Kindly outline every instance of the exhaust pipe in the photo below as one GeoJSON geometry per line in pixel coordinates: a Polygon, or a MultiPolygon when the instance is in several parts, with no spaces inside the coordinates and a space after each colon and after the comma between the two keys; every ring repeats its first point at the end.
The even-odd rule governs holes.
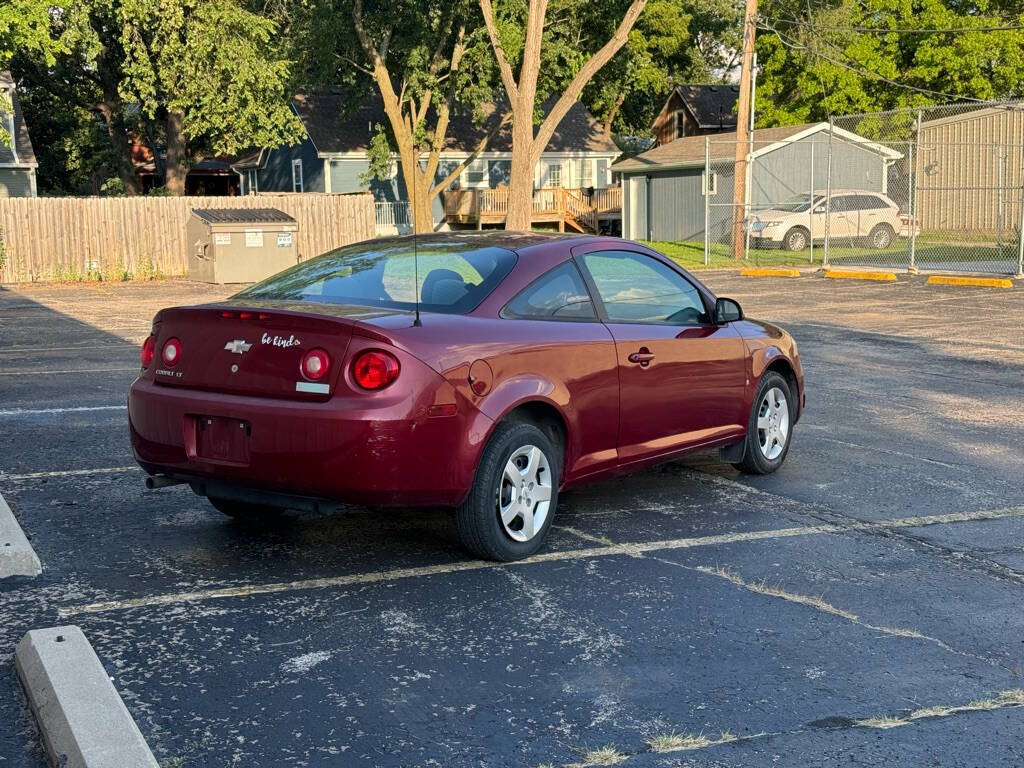
{"type": "Polygon", "coordinates": [[[149,490],[153,490],[161,488],[184,484],[184,481],[172,478],[165,475],[154,475],[145,478],[145,487],[149,490]]]}

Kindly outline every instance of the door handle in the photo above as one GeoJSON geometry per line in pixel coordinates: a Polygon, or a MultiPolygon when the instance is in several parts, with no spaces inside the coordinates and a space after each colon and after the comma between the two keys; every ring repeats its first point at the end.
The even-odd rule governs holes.
{"type": "Polygon", "coordinates": [[[637,363],[643,367],[647,367],[656,356],[645,347],[643,347],[637,352],[631,353],[628,357],[629,362],[633,363],[637,363]]]}

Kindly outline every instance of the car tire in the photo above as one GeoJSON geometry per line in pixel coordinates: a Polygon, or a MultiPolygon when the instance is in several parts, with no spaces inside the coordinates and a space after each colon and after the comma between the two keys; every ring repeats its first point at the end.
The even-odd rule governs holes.
{"type": "Polygon", "coordinates": [[[273,518],[282,515],[285,509],[277,507],[214,497],[208,497],[208,500],[215,509],[230,517],[241,520],[251,520],[273,518]]]}
{"type": "Polygon", "coordinates": [[[753,400],[744,447],[743,459],[732,465],[745,474],[769,474],[775,472],[784,462],[791,444],[796,403],[796,397],[786,379],[776,371],[769,371],[762,377],[753,400]],[[780,401],[784,408],[779,409],[780,401]]]}
{"type": "Polygon", "coordinates": [[[546,433],[535,424],[526,422],[503,422],[496,427],[482,454],[469,495],[456,510],[455,521],[460,540],[469,551],[484,559],[507,562],[527,557],[539,551],[550,528],[556,507],[561,468],[561,453],[546,433]]]}
{"type": "Polygon", "coordinates": [[[890,247],[895,237],[895,232],[891,225],[883,223],[876,226],[872,229],[869,235],[869,244],[874,248],[878,250],[884,250],[890,247]]]}
{"type": "Polygon", "coordinates": [[[802,251],[807,247],[809,239],[809,234],[807,230],[801,227],[794,227],[786,233],[783,239],[784,248],[789,251],[802,251]]]}

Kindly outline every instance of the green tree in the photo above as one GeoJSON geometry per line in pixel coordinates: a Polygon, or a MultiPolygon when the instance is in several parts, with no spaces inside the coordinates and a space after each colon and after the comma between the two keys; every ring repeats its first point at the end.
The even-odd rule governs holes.
{"type": "Polygon", "coordinates": [[[189,163],[206,153],[233,154],[252,146],[273,146],[300,141],[303,126],[290,108],[286,92],[289,62],[275,56],[272,45],[277,29],[274,21],[250,11],[236,0],[121,0],[121,43],[125,53],[121,96],[139,102],[148,118],[165,115],[166,185],[172,194],[182,194],[189,163]]]}
{"type": "Polygon", "coordinates": [[[399,171],[412,206],[414,231],[423,232],[432,229],[431,204],[486,147],[504,123],[503,114],[494,112],[487,103],[493,80],[493,62],[474,0],[397,0],[315,0],[290,11],[287,24],[293,39],[304,41],[294,51],[296,79],[300,85],[341,87],[352,109],[371,97],[382,102],[384,117],[369,147],[369,177],[391,178],[394,156],[399,160],[399,171]],[[449,143],[449,129],[455,112],[471,113],[480,127],[486,129],[465,158],[442,167],[441,153],[449,143]]]}
{"type": "MultiPolygon", "coordinates": [[[[626,43],[630,32],[648,0],[610,3],[615,8],[608,11],[618,19],[610,36],[593,52],[579,48],[571,52],[556,44],[549,45],[552,39],[548,22],[549,0],[510,0],[502,5],[501,14],[496,14],[491,0],[478,0],[500,75],[503,88],[511,109],[512,137],[512,152],[506,227],[515,230],[529,230],[531,226],[534,170],[542,152],[569,109],[580,97],[583,89],[626,43]],[[564,56],[565,66],[556,71],[573,73],[543,117],[538,115],[538,106],[555,93],[554,87],[558,80],[543,64],[552,57],[564,56]]],[[[560,13],[566,11],[556,4],[549,9],[557,27],[560,13]]]]}
{"type": "Polygon", "coordinates": [[[770,0],[760,9],[763,20],[756,44],[761,70],[757,91],[758,123],[763,126],[825,119],[830,115],[894,109],[966,99],[997,99],[1024,96],[1024,29],[990,29],[1024,24],[1024,11],[1018,3],[981,0],[844,0],[811,6],[800,0],[770,0]]]}
{"type": "MultiPolygon", "coordinates": [[[[691,41],[691,14],[687,3],[680,0],[650,0],[629,35],[626,44],[596,75],[583,92],[583,100],[590,110],[603,124],[606,135],[611,136],[613,130],[630,134],[645,134],[675,82],[703,69],[691,41]]],[[[612,4],[582,8],[577,16],[581,21],[581,35],[606,40],[611,36],[621,16],[612,4]]],[[[582,47],[590,50],[601,43],[595,39],[582,47]]],[[[566,42],[577,50],[581,47],[575,39],[566,42]]]]}

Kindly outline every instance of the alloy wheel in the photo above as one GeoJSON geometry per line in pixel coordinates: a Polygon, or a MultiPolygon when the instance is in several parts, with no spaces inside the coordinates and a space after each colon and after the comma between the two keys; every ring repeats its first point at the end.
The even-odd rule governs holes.
{"type": "Polygon", "coordinates": [[[541,449],[533,445],[526,445],[515,450],[505,465],[496,493],[496,511],[508,536],[517,542],[526,542],[532,539],[543,527],[549,513],[552,490],[551,483],[552,477],[548,459],[541,449]]]}
{"type": "Polygon", "coordinates": [[[769,460],[775,460],[784,450],[788,439],[790,427],[788,408],[788,401],[785,393],[779,387],[773,387],[766,392],[759,405],[757,421],[758,441],[762,455],[769,460]]]}

